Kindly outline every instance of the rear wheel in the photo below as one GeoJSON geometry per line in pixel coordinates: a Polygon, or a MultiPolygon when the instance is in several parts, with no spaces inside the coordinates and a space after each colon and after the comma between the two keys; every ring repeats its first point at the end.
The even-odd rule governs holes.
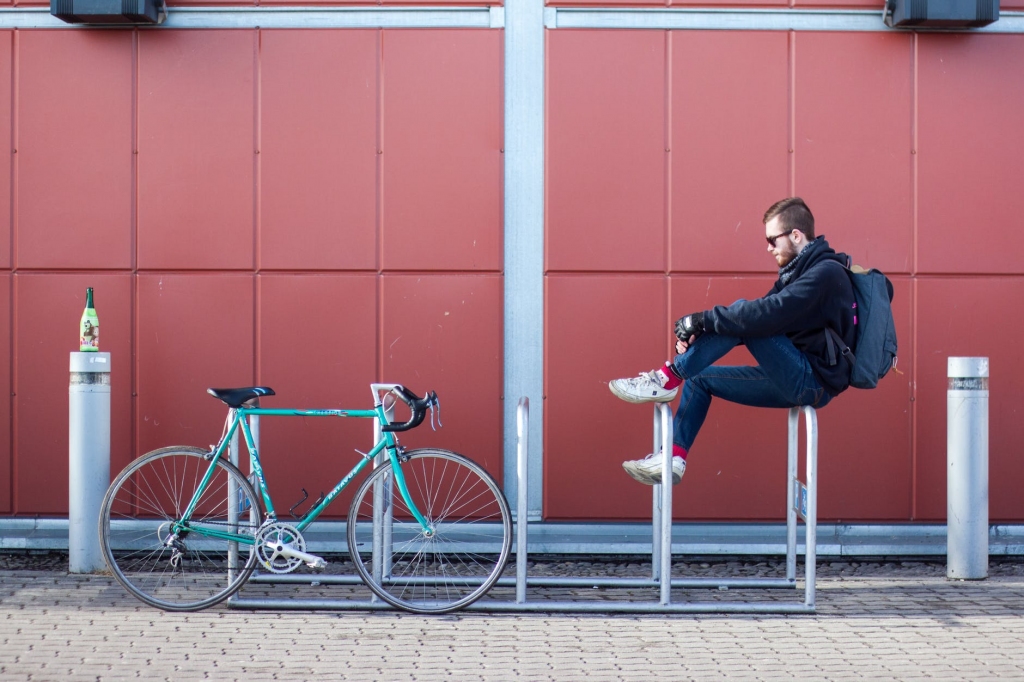
{"type": "Polygon", "coordinates": [[[468,606],[486,593],[499,578],[507,563],[512,541],[512,520],[507,501],[497,484],[483,468],[458,454],[446,450],[422,449],[409,452],[401,468],[412,501],[428,523],[430,530],[424,531],[411,513],[395,482],[395,473],[390,462],[377,468],[358,489],[351,505],[348,523],[349,549],[357,571],[373,592],[391,605],[417,613],[446,613],[468,606]]]}
{"type": "Polygon", "coordinates": [[[207,452],[199,448],[176,446],[153,451],[134,461],[116,477],[107,492],[101,507],[99,538],[106,562],[118,582],[143,602],[169,611],[193,611],[219,603],[239,589],[253,572],[256,560],[252,539],[260,524],[261,514],[257,496],[251,484],[235,466],[222,459],[218,460],[206,485],[197,497],[196,492],[210,468],[207,452]],[[211,532],[238,535],[251,539],[248,543],[212,536],[211,532]],[[195,496],[196,504],[187,524],[180,520],[195,496]]]}

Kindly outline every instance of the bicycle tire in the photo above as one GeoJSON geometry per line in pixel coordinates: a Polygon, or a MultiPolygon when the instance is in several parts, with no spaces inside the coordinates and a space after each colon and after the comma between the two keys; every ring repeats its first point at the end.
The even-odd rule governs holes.
{"type": "MultiPolygon", "coordinates": [[[[237,591],[251,575],[257,560],[254,546],[206,536],[197,530],[187,531],[168,543],[171,525],[179,520],[210,465],[207,451],[190,446],[174,446],[155,450],[135,460],[119,473],[107,491],[101,506],[99,538],[105,560],[115,579],[131,594],[149,605],[169,611],[196,611],[219,603],[237,591]],[[233,570],[229,567],[230,545],[237,545],[237,563],[233,570]]],[[[192,529],[208,528],[254,536],[262,517],[258,496],[247,478],[232,463],[219,459],[208,485],[199,499],[189,523],[192,529]],[[228,517],[233,503],[238,517],[237,521],[228,517]],[[228,483],[238,486],[234,494],[228,483]]]]}
{"type": "Polygon", "coordinates": [[[500,577],[508,560],[512,543],[512,519],[505,496],[490,475],[481,467],[465,457],[446,450],[422,449],[408,452],[401,467],[412,501],[435,531],[429,538],[411,514],[394,481],[391,462],[382,465],[366,478],[355,494],[350,508],[347,536],[351,557],[361,578],[377,596],[393,606],[418,614],[444,614],[464,608],[484,595],[500,577]],[[378,509],[392,509],[391,550],[379,552],[380,560],[375,568],[373,552],[374,502],[379,497],[378,509]]]}

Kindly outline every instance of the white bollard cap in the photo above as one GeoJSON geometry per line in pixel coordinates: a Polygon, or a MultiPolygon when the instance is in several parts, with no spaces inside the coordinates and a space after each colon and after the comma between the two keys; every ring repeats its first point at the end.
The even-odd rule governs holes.
{"type": "Polygon", "coordinates": [[[79,352],[75,351],[70,353],[70,371],[75,373],[90,372],[111,372],[111,354],[108,352],[79,352]]]}
{"type": "Polygon", "coordinates": [[[985,378],[989,377],[989,357],[948,357],[948,371],[947,376],[950,378],[985,378]]]}

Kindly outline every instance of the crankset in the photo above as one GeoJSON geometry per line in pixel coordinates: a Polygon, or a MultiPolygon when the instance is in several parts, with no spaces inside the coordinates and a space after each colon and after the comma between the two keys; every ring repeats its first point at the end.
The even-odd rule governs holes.
{"type": "Polygon", "coordinates": [[[306,546],[300,531],[291,525],[274,521],[267,521],[258,530],[255,536],[255,549],[259,563],[267,571],[279,574],[292,572],[304,563],[311,568],[320,569],[326,567],[326,562],[320,557],[305,552],[306,546]]]}

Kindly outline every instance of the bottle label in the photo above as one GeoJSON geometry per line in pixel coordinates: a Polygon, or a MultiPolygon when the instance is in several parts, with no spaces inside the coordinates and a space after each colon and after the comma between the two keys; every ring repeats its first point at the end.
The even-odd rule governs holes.
{"type": "Polygon", "coordinates": [[[83,314],[80,326],[80,351],[99,351],[99,327],[98,318],[94,309],[87,309],[83,314]]]}

